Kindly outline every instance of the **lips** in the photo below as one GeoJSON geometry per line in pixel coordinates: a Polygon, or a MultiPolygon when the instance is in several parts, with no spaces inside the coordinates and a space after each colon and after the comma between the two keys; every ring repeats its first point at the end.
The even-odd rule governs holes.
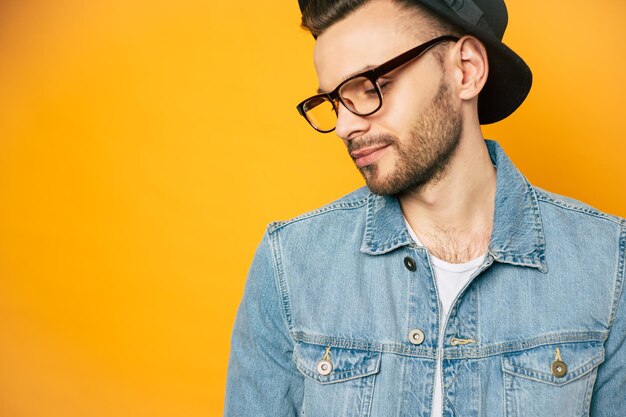
{"type": "Polygon", "coordinates": [[[358,167],[363,167],[371,164],[375,162],[380,159],[390,145],[391,144],[382,144],[380,145],[372,146],[356,150],[351,152],[350,154],[358,167]]]}

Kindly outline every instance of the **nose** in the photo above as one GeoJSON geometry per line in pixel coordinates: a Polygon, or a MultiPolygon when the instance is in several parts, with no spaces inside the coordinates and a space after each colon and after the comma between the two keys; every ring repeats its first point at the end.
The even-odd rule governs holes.
{"type": "Polygon", "coordinates": [[[349,141],[356,137],[360,136],[368,131],[370,127],[370,123],[367,117],[356,115],[348,110],[342,103],[338,103],[337,121],[336,125],[335,132],[342,140],[349,141]]]}

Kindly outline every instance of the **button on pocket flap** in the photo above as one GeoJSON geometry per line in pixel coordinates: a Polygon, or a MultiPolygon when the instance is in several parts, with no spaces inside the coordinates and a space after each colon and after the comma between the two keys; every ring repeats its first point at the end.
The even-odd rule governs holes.
{"type": "Polygon", "coordinates": [[[379,371],[380,356],[380,352],[331,347],[302,343],[297,343],[294,350],[294,359],[299,370],[307,377],[319,383],[324,384],[344,381],[374,374],[379,371]]]}
{"type": "Polygon", "coordinates": [[[513,375],[540,382],[556,385],[563,385],[575,380],[590,372],[604,360],[604,350],[601,342],[582,342],[580,343],[566,343],[541,346],[523,351],[504,355],[502,359],[502,367],[503,371],[513,375]]]}

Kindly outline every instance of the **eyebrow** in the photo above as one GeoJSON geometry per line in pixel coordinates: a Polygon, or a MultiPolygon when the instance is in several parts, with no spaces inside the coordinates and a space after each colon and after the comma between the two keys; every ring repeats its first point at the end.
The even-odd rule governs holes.
{"type": "MultiPolygon", "coordinates": [[[[337,85],[341,84],[341,83],[350,78],[356,75],[360,74],[364,72],[372,69],[378,67],[378,65],[367,65],[359,70],[352,73],[344,77],[337,85]]],[[[317,89],[317,94],[325,94],[329,92],[324,90],[320,88],[317,89]]]]}

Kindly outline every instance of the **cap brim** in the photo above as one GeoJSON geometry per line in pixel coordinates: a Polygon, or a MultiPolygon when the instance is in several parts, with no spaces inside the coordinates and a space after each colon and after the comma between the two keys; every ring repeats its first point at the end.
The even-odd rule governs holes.
{"type": "Polygon", "coordinates": [[[501,42],[496,45],[490,45],[484,40],[487,50],[489,65],[489,74],[487,82],[479,96],[478,107],[479,120],[481,124],[489,124],[502,120],[514,112],[523,102],[529,94],[532,84],[532,72],[526,63],[514,52],[501,42]]]}

